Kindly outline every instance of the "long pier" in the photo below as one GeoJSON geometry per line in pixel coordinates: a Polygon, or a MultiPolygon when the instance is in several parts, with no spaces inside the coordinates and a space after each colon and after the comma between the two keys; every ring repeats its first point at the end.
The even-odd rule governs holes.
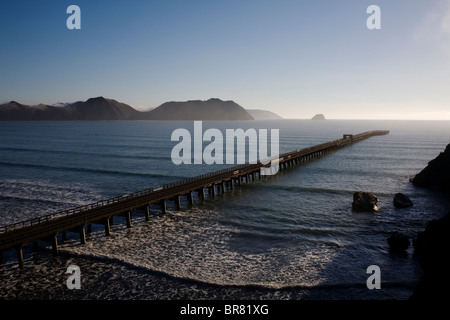
{"type": "MultiPolygon", "coordinates": [[[[126,220],[127,227],[132,227],[132,213],[136,210],[143,210],[147,221],[150,219],[150,205],[159,205],[163,213],[167,212],[167,201],[174,201],[177,209],[181,209],[181,197],[187,197],[190,204],[194,206],[194,193],[197,193],[199,199],[205,200],[207,191],[208,196],[213,196],[228,189],[233,189],[236,184],[246,183],[260,179],[264,176],[264,171],[273,168],[274,160],[272,163],[266,164],[259,162],[255,164],[245,164],[209,173],[164,185],[158,188],[145,190],[124,196],[117,197],[74,208],[0,227],[0,261],[5,250],[16,250],[19,267],[23,269],[24,263],[23,252],[22,248],[26,245],[32,243],[36,249],[38,241],[46,241],[51,243],[53,254],[58,255],[58,235],[62,235],[60,240],[65,241],[68,232],[79,232],[81,245],[86,243],[86,232],[91,232],[93,224],[100,224],[104,226],[106,236],[110,236],[113,217],[122,215],[126,220]]],[[[344,134],[343,138],[314,146],[300,149],[279,155],[278,159],[274,159],[280,170],[284,170],[292,166],[300,165],[370,137],[380,135],[385,135],[390,132],[382,129],[355,134],[344,134]]]]}

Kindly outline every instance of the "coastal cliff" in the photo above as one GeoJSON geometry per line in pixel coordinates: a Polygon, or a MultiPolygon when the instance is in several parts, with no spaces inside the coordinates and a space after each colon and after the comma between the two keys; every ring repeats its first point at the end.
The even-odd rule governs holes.
{"type": "Polygon", "coordinates": [[[412,179],[412,183],[416,186],[445,191],[450,191],[450,143],[446,148],[444,152],[442,152],[434,159],[429,162],[427,167],[426,167],[418,174],[412,179]]]}
{"type": "MultiPolygon", "coordinates": [[[[423,268],[424,274],[415,289],[410,299],[419,300],[443,300],[447,296],[442,294],[447,291],[450,285],[450,279],[447,275],[448,271],[447,266],[450,259],[450,212],[443,217],[430,221],[427,225],[424,231],[420,232],[413,242],[414,250],[414,254],[423,268]]],[[[434,159],[418,174],[412,179],[412,183],[416,186],[428,188],[446,194],[450,194],[450,143],[444,151],[434,159]]]]}

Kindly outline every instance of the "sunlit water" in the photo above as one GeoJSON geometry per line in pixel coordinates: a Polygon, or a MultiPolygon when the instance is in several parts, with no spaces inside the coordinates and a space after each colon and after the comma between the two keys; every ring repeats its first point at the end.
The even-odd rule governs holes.
{"type": "MultiPolygon", "coordinates": [[[[440,194],[411,186],[409,180],[450,143],[450,127],[448,122],[353,121],[277,120],[273,121],[204,122],[202,126],[220,129],[224,133],[227,128],[280,129],[280,151],[285,152],[340,138],[344,134],[379,129],[391,130],[389,135],[373,137],[302,166],[296,167],[203,201],[196,198],[193,207],[184,198],[181,211],[169,204],[169,212],[162,214],[157,206],[153,207],[150,221],[146,222],[141,212],[133,212],[133,228],[127,229],[123,218],[115,218],[112,235],[105,238],[103,226],[95,226],[85,245],[80,245],[77,233],[69,233],[69,240],[60,244],[60,255],[54,259],[47,243],[40,241],[40,252],[33,253],[30,245],[24,248],[25,268],[19,271],[14,250],[5,252],[0,270],[0,297],[6,299],[38,298],[43,299],[238,299],[408,299],[422,272],[410,247],[404,257],[391,254],[386,240],[392,231],[402,231],[412,240],[429,220],[440,217],[450,209],[450,201],[440,194]],[[372,191],[378,196],[380,209],[376,214],[351,212],[353,191],[372,191]],[[66,270],[70,264],[78,264],[82,273],[82,290],[68,290],[66,270]],[[367,290],[367,268],[377,264],[381,270],[382,290],[367,290]],[[394,209],[392,196],[398,192],[406,193],[416,205],[407,209],[394,209]]],[[[107,198],[122,195],[220,169],[220,165],[173,165],[170,152],[176,143],[171,141],[171,133],[177,128],[193,129],[193,122],[137,122],[5,122],[0,124],[0,224],[4,225],[107,198]]]]}

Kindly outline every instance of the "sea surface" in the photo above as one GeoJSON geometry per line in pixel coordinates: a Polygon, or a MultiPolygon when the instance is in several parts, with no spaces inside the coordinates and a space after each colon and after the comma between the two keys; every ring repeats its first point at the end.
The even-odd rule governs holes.
{"type": "MultiPolygon", "coordinates": [[[[166,215],[156,206],[152,207],[151,220],[146,222],[142,212],[133,212],[133,227],[127,230],[124,218],[115,218],[110,238],[105,236],[103,226],[95,225],[85,244],[81,246],[78,233],[69,233],[67,241],[59,243],[59,256],[53,257],[48,242],[39,242],[39,252],[33,252],[31,244],[24,247],[25,268],[19,270],[15,250],[4,252],[0,272],[0,299],[328,299],[408,299],[422,274],[422,269],[413,255],[412,246],[401,256],[389,252],[387,239],[394,230],[405,233],[412,241],[430,220],[441,217],[450,210],[450,200],[436,192],[414,187],[409,180],[450,144],[450,122],[424,121],[271,120],[267,121],[203,122],[203,128],[217,128],[225,135],[226,129],[279,129],[280,152],[285,152],[341,138],[345,134],[376,130],[391,130],[389,135],[372,137],[304,165],[291,168],[276,175],[238,187],[202,201],[195,197],[194,207],[183,198],[181,211],[169,202],[166,215]],[[375,213],[352,212],[352,196],[355,191],[373,192],[378,197],[380,210],[375,213]],[[66,268],[72,264],[81,267],[81,289],[68,290],[66,268]],[[367,267],[378,265],[381,271],[381,289],[368,290],[366,283],[368,278],[367,267]],[[393,197],[398,191],[408,195],[414,203],[412,208],[396,209],[393,205],[393,197]]],[[[172,148],[179,142],[171,140],[171,133],[178,128],[185,128],[193,134],[193,122],[123,121],[85,122],[0,122],[0,226],[109,198],[123,195],[221,169],[228,165],[173,164],[171,157],[172,148]]]]}

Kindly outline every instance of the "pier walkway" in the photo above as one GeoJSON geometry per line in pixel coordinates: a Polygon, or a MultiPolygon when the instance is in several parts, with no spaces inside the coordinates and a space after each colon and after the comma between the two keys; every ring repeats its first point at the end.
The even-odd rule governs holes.
{"type": "Polygon", "coordinates": [[[173,201],[177,209],[181,209],[181,197],[187,197],[190,204],[194,206],[194,192],[198,195],[197,199],[204,200],[207,196],[213,196],[228,189],[232,189],[237,185],[254,181],[263,177],[262,170],[271,170],[271,165],[279,165],[279,170],[284,170],[289,167],[303,164],[357,142],[378,135],[385,135],[390,131],[379,130],[355,134],[344,134],[343,138],[314,146],[300,149],[279,155],[277,159],[272,159],[272,163],[266,165],[261,163],[240,165],[164,185],[158,188],[145,190],[124,196],[117,197],[32,219],[0,227],[0,259],[3,252],[7,250],[17,250],[17,256],[20,268],[24,265],[22,246],[33,243],[36,249],[38,241],[47,241],[51,243],[54,255],[58,254],[58,235],[61,235],[61,241],[65,240],[68,232],[79,232],[81,244],[87,243],[85,233],[92,231],[92,224],[99,224],[104,225],[106,236],[110,235],[113,216],[125,216],[127,227],[132,227],[132,213],[136,210],[142,210],[147,221],[150,217],[150,209],[152,205],[157,205],[162,212],[166,211],[167,201],[173,201]]]}

